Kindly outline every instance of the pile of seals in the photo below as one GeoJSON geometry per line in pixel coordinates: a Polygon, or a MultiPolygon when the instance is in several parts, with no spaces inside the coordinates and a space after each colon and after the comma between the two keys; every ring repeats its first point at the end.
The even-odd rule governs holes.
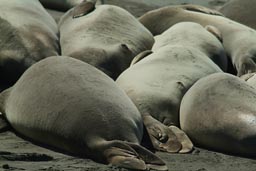
{"type": "Polygon", "coordinates": [[[10,127],[18,134],[27,139],[76,156],[87,157],[99,162],[132,169],[145,170],[149,169],[168,170],[165,162],[150,150],[154,150],[172,153],[190,153],[193,149],[193,144],[209,149],[246,156],[256,156],[256,109],[254,105],[256,98],[255,64],[256,48],[256,30],[227,18],[217,11],[196,5],[169,6],[148,12],[138,19],[122,8],[111,5],[96,5],[96,1],[76,1],[0,0],[0,7],[0,86],[3,91],[0,94],[0,132],[5,131],[10,127]],[[57,24],[41,4],[47,7],[59,6],[65,12],[57,24]],[[153,149],[143,147],[147,142],[153,149]]]}

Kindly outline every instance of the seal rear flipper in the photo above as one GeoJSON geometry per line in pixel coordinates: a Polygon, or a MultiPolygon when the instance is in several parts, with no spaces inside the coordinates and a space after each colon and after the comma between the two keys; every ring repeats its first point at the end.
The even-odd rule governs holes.
{"type": "Polygon", "coordinates": [[[150,115],[148,114],[144,114],[143,117],[143,121],[148,133],[152,143],[153,147],[157,150],[171,153],[175,153],[179,152],[182,148],[182,144],[179,141],[177,137],[173,131],[162,123],[155,119],[150,115]]]}
{"type": "Polygon", "coordinates": [[[75,7],[74,6],[73,13],[73,18],[78,18],[83,16],[93,11],[94,9],[95,11],[95,3],[91,2],[83,1],[83,2],[75,7]]]}
{"type": "Polygon", "coordinates": [[[121,167],[123,167],[129,169],[146,170],[153,169],[163,171],[168,170],[167,166],[165,164],[161,159],[151,152],[141,146],[137,144],[123,141],[115,140],[111,141],[108,141],[105,145],[104,156],[105,156],[108,163],[121,167]]]}
{"type": "Polygon", "coordinates": [[[216,10],[210,9],[202,6],[189,4],[190,5],[183,5],[182,7],[186,10],[190,11],[203,13],[207,14],[220,16],[224,16],[223,14],[216,10]]]}
{"type": "Polygon", "coordinates": [[[135,64],[144,58],[153,53],[151,50],[146,50],[140,53],[135,57],[134,58],[131,63],[130,66],[131,66],[135,64]]]}
{"type": "Polygon", "coordinates": [[[177,137],[182,146],[181,151],[180,149],[179,153],[187,153],[191,152],[194,148],[193,149],[193,144],[189,138],[184,131],[183,131],[177,127],[175,126],[169,126],[169,127],[174,133],[177,137]]]}

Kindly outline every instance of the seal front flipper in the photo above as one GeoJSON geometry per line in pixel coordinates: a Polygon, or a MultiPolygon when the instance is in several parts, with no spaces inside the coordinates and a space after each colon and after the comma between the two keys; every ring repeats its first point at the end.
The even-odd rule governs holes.
{"type": "Polygon", "coordinates": [[[140,53],[135,57],[134,58],[131,63],[130,66],[131,66],[135,64],[144,58],[153,53],[151,50],[146,50],[140,53]]]}
{"type": "Polygon", "coordinates": [[[223,16],[223,14],[218,11],[204,7],[203,6],[188,4],[190,5],[184,5],[182,6],[185,10],[197,12],[208,14],[213,15],[223,16]]]}
{"type": "Polygon", "coordinates": [[[181,151],[180,149],[179,153],[188,153],[192,151],[193,149],[193,144],[189,138],[185,133],[185,132],[178,128],[179,127],[173,126],[169,126],[169,127],[174,133],[177,137],[177,138],[181,144],[182,146],[181,151]]]}
{"type": "Polygon", "coordinates": [[[182,144],[179,141],[177,137],[171,129],[166,126],[162,123],[152,117],[151,115],[147,114],[143,114],[143,121],[145,126],[147,130],[153,146],[157,150],[171,153],[175,153],[179,152],[182,148],[182,144]]]}
{"type": "Polygon", "coordinates": [[[93,145],[93,150],[103,153],[103,156],[106,158],[102,160],[104,160],[108,163],[116,166],[123,167],[128,169],[145,170],[153,169],[163,171],[168,170],[167,167],[163,161],[158,157],[151,152],[141,146],[137,144],[123,141],[116,140],[110,141],[105,141],[103,140],[99,143],[97,143],[93,145]]]}
{"type": "Polygon", "coordinates": [[[95,11],[95,3],[91,2],[89,2],[83,1],[83,2],[75,7],[74,6],[73,13],[73,18],[78,18],[83,16],[93,11],[94,9],[95,11]]]}

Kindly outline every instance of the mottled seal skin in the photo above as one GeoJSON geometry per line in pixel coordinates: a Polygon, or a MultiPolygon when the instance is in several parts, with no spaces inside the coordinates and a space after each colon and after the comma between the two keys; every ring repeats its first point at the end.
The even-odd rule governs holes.
{"type": "Polygon", "coordinates": [[[189,136],[195,144],[209,149],[213,149],[218,151],[237,154],[239,155],[256,156],[256,150],[255,146],[256,140],[256,108],[255,104],[256,98],[256,89],[247,84],[246,82],[239,78],[229,74],[221,73],[217,73],[203,78],[194,84],[187,92],[182,100],[180,112],[180,119],[181,127],[189,136]]]}
{"type": "Polygon", "coordinates": [[[89,8],[95,8],[89,4],[91,3],[83,3],[67,12],[62,18],[59,23],[60,33],[60,42],[62,49],[62,55],[70,56],[88,63],[96,67],[101,70],[115,80],[119,76],[121,72],[128,68],[133,58],[139,53],[152,47],[154,42],[153,35],[133,16],[122,8],[111,5],[99,5],[95,10],[89,8]],[[83,12],[92,11],[94,10],[85,16],[83,12]],[[82,13],[81,16],[78,12],[82,13]]]}
{"type": "Polygon", "coordinates": [[[49,56],[58,55],[59,51],[59,47],[58,30],[57,25],[51,16],[47,13],[38,0],[1,0],[0,3],[0,70],[0,87],[6,88],[14,84],[25,70],[33,64],[38,61],[49,56]]]}
{"type": "Polygon", "coordinates": [[[43,60],[35,64],[26,71],[13,87],[6,90],[0,94],[0,111],[15,130],[22,135],[36,141],[76,155],[88,157],[100,162],[108,163],[127,168],[144,170],[151,168],[162,170],[167,170],[165,163],[154,154],[139,145],[143,135],[143,122],[140,113],[132,102],[125,93],[117,86],[113,80],[103,73],[92,66],[81,61],[65,56],[57,57],[53,56],[43,60]]]}
{"type": "Polygon", "coordinates": [[[170,6],[151,11],[145,14],[139,18],[139,21],[155,35],[160,34],[171,26],[179,22],[186,21],[196,22],[204,26],[209,25],[213,25],[219,29],[223,37],[223,44],[228,56],[231,58],[232,63],[237,71],[237,75],[240,76],[244,74],[256,71],[255,57],[256,55],[256,31],[246,26],[231,20],[219,15],[222,15],[216,11],[201,6],[191,5],[181,5],[179,6],[170,6]]]}
{"type": "Polygon", "coordinates": [[[186,91],[199,79],[207,75],[218,72],[222,72],[218,66],[212,62],[210,58],[219,58],[217,61],[225,60],[226,56],[223,47],[218,39],[197,23],[184,22],[175,25],[158,37],[156,38],[156,42],[153,47],[153,53],[140,60],[122,73],[116,81],[119,86],[124,89],[127,94],[138,108],[144,118],[144,123],[151,137],[152,142],[155,148],[162,151],[183,153],[191,151],[193,146],[189,139],[181,131],[177,132],[179,125],[179,109],[181,100],[186,91]],[[170,126],[176,126],[175,131],[173,127],[167,128],[170,126]],[[179,138],[182,133],[183,139],[179,138]]]}
{"type": "Polygon", "coordinates": [[[255,19],[256,13],[256,1],[252,0],[231,0],[222,7],[219,11],[225,15],[226,17],[243,24],[248,26],[254,29],[256,29],[256,17],[255,19]]]}

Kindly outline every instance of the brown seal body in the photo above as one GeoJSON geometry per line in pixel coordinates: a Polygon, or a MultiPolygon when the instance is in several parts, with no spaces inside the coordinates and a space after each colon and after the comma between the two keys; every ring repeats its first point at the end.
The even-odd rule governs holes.
{"type": "Polygon", "coordinates": [[[120,73],[128,67],[134,56],[143,51],[151,48],[154,42],[153,36],[138,20],[125,10],[119,7],[111,5],[101,5],[93,9],[95,7],[89,3],[84,3],[67,12],[62,18],[59,24],[60,30],[60,41],[62,49],[62,55],[70,56],[88,63],[96,67],[104,72],[112,78],[116,79],[120,73]],[[83,14],[88,12],[88,15],[83,14]]]}
{"type": "Polygon", "coordinates": [[[14,84],[23,72],[30,66],[36,62],[44,58],[55,55],[58,55],[59,51],[59,40],[57,35],[58,31],[57,25],[53,19],[46,11],[42,6],[39,1],[35,0],[1,0],[0,3],[0,70],[0,87],[8,87],[14,84]]]}
{"type": "Polygon", "coordinates": [[[256,1],[252,0],[231,0],[222,7],[219,11],[225,15],[225,17],[229,18],[233,20],[248,26],[254,29],[256,29],[256,17],[255,19],[256,13],[256,1]]]}
{"type": "Polygon", "coordinates": [[[256,53],[256,31],[246,26],[231,20],[219,15],[222,15],[216,11],[201,6],[191,5],[181,5],[179,6],[170,6],[151,11],[145,14],[139,18],[139,21],[155,35],[160,34],[171,26],[179,22],[185,21],[189,21],[198,23],[204,26],[208,25],[212,25],[216,27],[221,32],[223,40],[223,44],[228,56],[230,56],[232,63],[237,71],[238,76],[248,73],[256,71],[256,65],[254,60],[256,53]]]}
{"type": "Polygon", "coordinates": [[[247,84],[247,83],[239,78],[229,74],[217,73],[203,78],[196,82],[187,92],[182,100],[180,112],[180,119],[181,127],[189,136],[194,143],[205,148],[212,149],[223,152],[233,153],[243,155],[256,156],[256,150],[255,146],[256,140],[256,108],[255,104],[256,100],[256,89],[247,84]]]}
{"type": "Polygon", "coordinates": [[[144,117],[144,123],[147,128],[152,139],[153,143],[158,150],[170,152],[189,152],[193,146],[187,137],[181,141],[175,132],[176,131],[170,130],[169,126],[179,126],[179,109],[181,100],[186,91],[199,79],[207,75],[217,72],[222,72],[220,68],[210,60],[213,56],[218,57],[220,61],[226,58],[224,50],[219,40],[200,25],[195,23],[185,22],[175,25],[158,37],[154,46],[153,47],[153,53],[140,60],[122,73],[118,78],[116,82],[121,86],[136,105],[141,113],[144,117]],[[152,121],[154,117],[158,121],[152,121]],[[149,120],[149,116],[153,117],[149,120]],[[187,142],[187,145],[182,144],[187,142]]]}
{"type": "Polygon", "coordinates": [[[119,166],[128,168],[146,170],[144,169],[153,168],[163,170],[167,169],[163,161],[152,153],[139,145],[143,135],[143,123],[140,113],[132,102],[122,90],[117,86],[113,80],[97,69],[81,61],[68,57],[50,57],[39,62],[28,69],[12,88],[8,89],[1,93],[0,98],[0,111],[15,130],[22,135],[36,141],[76,155],[88,157],[100,162],[109,163],[119,166]]]}

